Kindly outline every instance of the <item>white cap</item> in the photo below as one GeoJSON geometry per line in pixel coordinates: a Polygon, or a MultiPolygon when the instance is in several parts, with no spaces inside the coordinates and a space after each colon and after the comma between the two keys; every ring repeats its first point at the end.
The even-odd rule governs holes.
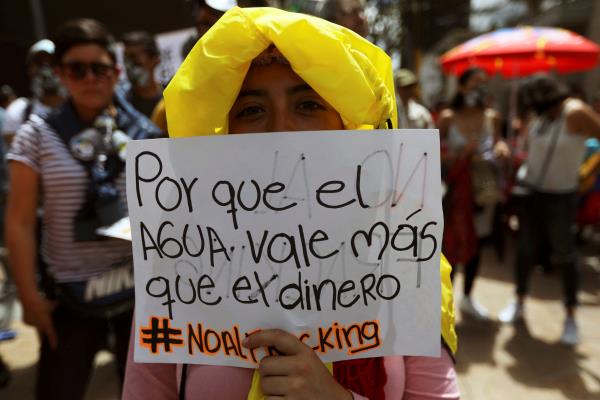
{"type": "Polygon", "coordinates": [[[234,7],[238,5],[236,0],[205,0],[206,5],[209,7],[222,12],[225,12],[234,7]]]}
{"type": "Polygon", "coordinates": [[[42,39],[35,43],[31,46],[28,53],[30,56],[40,52],[45,52],[49,54],[54,54],[55,50],[55,46],[53,42],[51,40],[47,39],[42,39]]]}

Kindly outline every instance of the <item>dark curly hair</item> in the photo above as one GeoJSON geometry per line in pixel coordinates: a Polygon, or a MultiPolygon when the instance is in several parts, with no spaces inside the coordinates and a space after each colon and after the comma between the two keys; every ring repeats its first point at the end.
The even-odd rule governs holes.
{"type": "Polygon", "coordinates": [[[156,57],[160,56],[160,52],[156,41],[154,36],[150,33],[146,31],[132,31],[124,34],[122,38],[122,42],[127,46],[143,46],[144,51],[147,55],[152,57],[156,57]]]}
{"type": "Polygon", "coordinates": [[[533,110],[539,115],[543,114],[549,110],[561,104],[569,95],[568,89],[558,81],[545,73],[538,73],[527,79],[519,88],[518,96],[519,108],[522,110],[533,110]]]}
{"type": "MultiPolygon", "coordinates": [[[[468,67],[458,78],[458,85],[462,86],[466,85],[469,80],[474,76],[478,74],[483,74],[487,76],[487,73],[482,69],[478,67],[468,67]]],[[[450,103],[450,107],[454,110],[460,110],[465,107],[465,100],[464,95],[461,91],[457,91],[450,103]]],[[[478,102],[477,107],[481,108],[485,108],[483,97],[482,95],[478,102]]]]}
{"type": "Polygon", "coordinates": [[[53,40],[55,44],[55,62],[60,64],[65,54],[74,46],[85,44],[95,44],[105,49],[108,53],[114,63],[116,63],[116,57],[114,49],[114,40],[112,36],[103,24],[93,19],[83,18],[68,21],[59,28],[55,37],[53,40]]]}

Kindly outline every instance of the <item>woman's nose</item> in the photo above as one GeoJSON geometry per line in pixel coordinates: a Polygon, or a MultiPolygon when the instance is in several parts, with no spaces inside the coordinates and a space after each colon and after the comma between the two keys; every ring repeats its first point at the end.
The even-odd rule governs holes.
{"type": "Polygon", "coordinates": [[[273,113],[270,123],[268,127],[268,132],[277,132],[294,131],[293,120],[294,122],[293,116],[288,113],[284,110],[277,110],[277,112],[273,113]]]}

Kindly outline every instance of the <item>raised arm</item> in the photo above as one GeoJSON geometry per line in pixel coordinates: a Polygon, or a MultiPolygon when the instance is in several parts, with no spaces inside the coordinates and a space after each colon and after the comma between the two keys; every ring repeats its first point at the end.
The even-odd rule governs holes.
{"type": "Polygon", "coordinates": [[[573,106],[569,107],[566,118],[567,125],[569,132],[576,134],[581,134],[590,137],[600,138],[600,116],[587,105],[581,101],[577,101],[573,106]]]}

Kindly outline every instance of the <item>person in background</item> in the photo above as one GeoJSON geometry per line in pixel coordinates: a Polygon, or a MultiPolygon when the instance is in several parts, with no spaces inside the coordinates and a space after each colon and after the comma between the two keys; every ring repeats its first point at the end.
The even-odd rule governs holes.
{"type": "Polygon", "coordinates": [[[496,112],[485,106],[485,92],[484,85],[488,77],[482,69],[471,68],[460,74],[458,90],[449,108],[440,113],[439,127],[442,143],[442,165],[447,191],[444,200],[444,213],[445,225],[443,243],[443,251],[454,268],[459,264],[464,265],[464,276],[463,297],[460,303],[460,308],[463,313],[481,319],[486,319],[490,316],[486,309],[470,297],[480,264],[480,252],[479,237],[487,236],[491,231],[495,206],[500,195],[497,185],[497,173],[494,163],[495,159],[508,157],[508,146],[499,138],[500,122],[496,112]]]}
{"type": "Polygon", "coordinates": [[[238,5],[237,0],[191,0],[193,8],[192,14],[194,19],[194,24],[196,28],[196,33],[190,36],[186,42],[182,46],[181,53],[184,60],[195,44],[219,19],[226,11],[238,5]]]}
{"type": "Polygon", "coordinates": [[[400,129],[431,129],[435,128],[431,114],[425,107],[416,101],[418,80],[414,73],[407,69],[400,69],[395,74],[394,78],[398,96],[397,100],[398,116],[398,124],[400,129]]]}
{"type": "MultiPolygon", "coordinates": [[[[6,109],[15,101],[16,97],[14,90],[8,85],[2,85],[0,88],[0,132],[2,132],[4,123],[6,116],[6,109]]],[[[5,147],[3,141],[0,141],[0,153],[2,165],[0,167],[1,171],[0,174],[2,181],[2,188],[4,188],[5,179],[6,177],[4,166],[4,159],[5,155],[4,148],[5,147]]]]}
{"type": "Polygon", "coordinates": [[[52,59],[55,49],[54,43],[46,38],[35,43],[29,50],[27,58],[27,73],[30,80],[31,97],[21,97],[12,102],[10,106],[6,109],[6,113],[1,133],[8,150],[16,132],[23,123],[33,114],[44,117],[63,102],[64,96],[64,90],[59,80],[54,73],[52,66],[52,59]]]}
{"type": "Polygon", "coordinates": [[[319,13],[319,16],[327,20],[345,27],[364,37],[367,37],[369,30],[368,22],[365,13],[365,0],[324,0],[323,5],[319,13]]]}
{"type": "Polygon", "coordinates": [[[98,227],[110,225],[126,215],[124,150],[129,140],[157,137],[161,133],[148,119],[114,92],[119,74],[111,36],[103,25],[92,19],[77,19],[66,23],[57,31],[55,57],[57,74],[68,91],[68,98],[57,111],[43,118],[35,114],[19,128],[7,157],[10,164],[10,186],[7,210],[6,235],[11,269],[22,306],[24,323],[37,328],[41,343],[35,388],[36,399],[83,399],[96,353],[107,346],[115,352],[119,376],[123,378],[132,313],[132,288],[107,290],[103,293],[88,291],[88,284],[106,284],[113,271],[129,271],[131,264],[131,245],[128,241],[99,237],[96,232],[98,227]],[[38,290],[37,276],[38,268],[37,251],[40,246],[45,267],[44,294],[38,290]],[[43,210],[41,245],[37,243],[37,209],[41,203],[43,210]]]}
{"type": "Polygon", "coordinates": [[[0,88],[0,130],[4,119],[6,110],[10,105],[16,98],[16,95],[13,89],[8,85],[1,85],[0,88]]]}
{"type": "MultiPolygon", "coordinates": [[[[16,97],[14,90],[8,85],[2,85],[0,88],[0,132],[2,132],[4,123],[6,116],[6,109],[15,101],[16,97]]],[[[4,204],[4,196],[6,192],[6,177],[7,177],[5,165],[5,146],[2,140],[0,142],[0,182],[1,180],[0,187],[2,199],[2,204],[4,204]]],[[[3,227],[4,216],[3,209],[0,218],[2,222],[1,227],[3,227]]]]}
{"type": "MultiPolygon", "coordinates": [[[[237,6],[237,0],[193,0],[193,14],[196,27],[196,33],[191,36],[182,46],[182,58],[185,58],[199,39],[212,27],[226,11],[233,7],[237,6]]],[[[156,125],[168,136],[168,129],[165,106],[164,100],[161,99],[154,109],[150,117],[153,123],[156,125]]]]}
{"type": "Polygon", "coordinates": [[[600,116],[581,100],[569,97],[568,92],[559,82],[547,75],[539,74],[525,82],[521,89],[521,96],[526,106],[534,112],[535,118],[528,130],[527,141],[527,157],[518,172],[518,179],[529,192],[523,197],[519,213],[519,236],[515,268],[516,300],[509,303],[498,315],[502,322],[511,323],[524,318],[524,300],[528,292],[530,273],[542,238],[548,238],[550,246],[550,259],[553,265],[561,270],[566,316],[560,342],[572,346],[579,342],[579,333],[575,318],[579,277],[576,243],[573,231],[576,212],[577,192],[579,185],[579,169],[585,157],[587,138],[600,138],[600,116]]]}
{"type": "Polygon", "coordinates": [[[148,32],[142,31],[133,31],[125,34],[122,39],[124,46],[124,54],[125,68],[128,80],[131,85],[126,95],[129,102],[139,111],[149,118],[157,104],[162,98],[163,87],[155,78],[155,68],[160,64],[160,53],[154,36],[148,32]]]}
{"type": "MultiPolygon", "coordinates": [[[[192,51],[165,91],[172,137],[218,134],[250,134],[260,132],[282,132],[353,129],[359,126],[384,127],[388,121],[395,126],[394,93],[390,60],[383,51],[346,29],[306,15],[267,8],[244,9],[233,8],[216,24],[214,34],[205,36],[192,51]],[[350,86],[366,94],[378,87],[378,96],[358,96],[350,86]],[[297,41],[298,27],[306,27],[305,41],[297,41]],[[324,51],[339,54],[340,58],[321,59],[324,51]],[[315,74],[310,66],[318,62],[321,74],[315,74]],[[328,93],[329,103],[321,96],[320,91],[328,93]]],[[[263,345],[273,346],[286,355],[263,358],[259,370],[221,366],[138,363],[133,360],[134,335],[131,341],[123,400],[225,399],[370,399],[458,399],[460,395],[450,354],[456,343],[451,317],[452,295],[448,263],[443,259],[440,269],[443,284],[442,331],[441,357],[412,357],[394,356],[335,362],[332,375],[312,349],[290,333],[275,329],[267,329],[249,336],[245,343],[248,349],[263,345]]]]}
{"type": "MultiPolygon", "coordinates": [[[[8,181],[7,180],[7,173],[5,155],[5,144],[0,140],[0,246],[4,247],[4,237],[3,230],[4,226],[6,197],[8,181]]],[[[6,110],[16,98],[14,91],[9,85],[2,85],[0,88],[0,133],[2,129],[6,115],[6,110]]],[[[0,369],[1,367],[1,361],[0,363],[0,369]]]]}
{"type": "MultiPolygon", "coordinates": [[[[5,157],[2,140],[0,142],[0,153],[1,157],[0,162],[0,230],[0,246],[5,247],[3,231],[4,225],[4,215],[6,199],[5,200],[6,193],[7,177],[4,157],[5,157]]],[[[5,110],[16,98],[14,91],[9,85],[2,85],[0,88],[0,132],[2,127],[5,116],[5,110]]],[[[0,354],[0,389],[9,383],[11,375],[6,364],[4,362],[0,354]]],[[[6,281],[8,274],[6,270],[7,266],[2,263],[0,275],[1,274],[6,281]]],[[[4,327],[0,326],[0,332],[4,327]]]]}

